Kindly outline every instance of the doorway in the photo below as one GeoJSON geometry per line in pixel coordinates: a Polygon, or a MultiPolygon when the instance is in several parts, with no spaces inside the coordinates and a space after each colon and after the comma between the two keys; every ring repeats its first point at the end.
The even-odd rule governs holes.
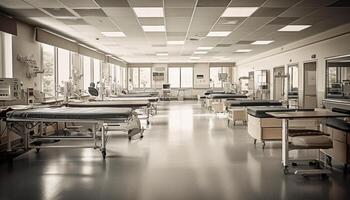
{"type": "Polygon", "coordinates": [[[303,108],[308,109],[313,109],[317,107],[317,89],[316,84],[317,86],[316,77],[316,62],[307,62],[305,63],[304,64],[304,85],[303,104],[303,108]]]}
{"type": "Polygon", "coordinates": [[[285,78],[286,78],[285,74],[285,70],[284,66],[279,66],[281,67],[275,67],[273,70],[273,75],[274,79],[273,86],[273,99],[276,100],[284,100],[285,94],[285,78]]]}

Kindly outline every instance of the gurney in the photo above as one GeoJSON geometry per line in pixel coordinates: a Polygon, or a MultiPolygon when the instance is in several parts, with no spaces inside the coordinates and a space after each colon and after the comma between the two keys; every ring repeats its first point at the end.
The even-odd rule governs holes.
{"type": "Polygon", "coordinates": [[[204,105],[210,110],[212,109],[217,112],[223,112],[225,109],[225,101],[231,99],[240,99],[247,98],[247,96],[246,95],[236,94],[211,94],[206,97],[204,105]]]}
{"type": "MultiPolygon", "coordinates": [[[[42,148],[68,147],[83,148],[90,148],[99,149],[101,152],[104,159],[106,155],[106,148],[108,133],[110,131],[116,130],[121,131],[127,131],[130,140],[133,135],[140,134],[143,138],[143,130],[136,113],[130,108],[110,108],[96,107],[92,108],[56,107],[42,107],[40,108],[36,108],[24,110],[16,110],[7,112],[6,117],[6,124],[8,131],[12,131],[24,139],[24,149],[30,149],[34,148],[38,151],[42,148]],[[46,128],[56,125],[58,132],[59,128],[59,123],[64,124],[64,131],[69,131],[72,127],[68,127],[66,123],[79,123],[91,125],[92,135],[78,136],[74,136],[65,134],[61,135],[46,135],[46,128]],[[43,145],[42,141],[51,141],[54,140],[87,140],[94,143],[91,145],[43,145]],[[101,128],[101,132],[97,131],[101,128]]],[[[8,151],[12,150],[10,145],[8,151]]]]}
{"type": "Polygon", "coordinates": [[[135,110],[138,109],[143,109],[146,116],[147,122],[148,125],[150,123],[149,118],[150,114],[151,104],[149,101],[145,100],[132,100],[128,101],[122,100],[107,100],[103,101],[96,101],[76,102],[69,102],[65,105],[68,107],[103,107],[122,108],[131,108],[135,110]]]}
{"type": "Polygon", "coordinates": [[[159,97],[155,96],[132,96],[124,95],[120,95],[118,96],[111,96],[106,100],[128,101],[148,101],[151,105],[150,109],[151,113],[153,110],[156,115],[157,111],[157,104],[159,101],[159,97]]]}
{"type": "Polygon", "coordinates": [[[247,121],[247,107],[250,106],[282,106],[282,103],[278,101],[268,100],[260,100],[244,99],[241,99],[237,100],[227,100],[225,103],[226,108],[228,113],[228,124],[229,124],[231,120],[235,126],[235,121],[241,121],[244,123],[248,122],[247,121]]]}

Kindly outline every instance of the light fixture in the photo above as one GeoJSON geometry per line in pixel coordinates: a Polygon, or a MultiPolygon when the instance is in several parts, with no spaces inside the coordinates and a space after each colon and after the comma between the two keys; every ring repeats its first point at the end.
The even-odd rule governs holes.
{"type": "Polygon", "coordinates": [[[164,17],[164,12],[162,7],[137,7],[133,8],[134,11],[138,18],[139,17],[164,17]]]}
{"type": "Polygon", "coordinates": [[[307,28],[311,27],[311,25],[288,25],[284,27],[278,30],[278,31],[291,32],[295,32],[303,30],[307,28]]]}
{"type": "Polygon", "coordinates": [[[191,58],[190,56],[190,59],[195,60],[199,60],[201,58],[199,57],[192,56],[191,58]]]}
{"type": "Polygon", "coordinates": [[[213,49],[213,47],[198,47],[197,50],[209,50],[213,49]]]}
{"type": "Polygon", "coordinates": [[[126,37],[126,35],[122,32],[102,32],[100,33],[107,37],[126,37]]]}
{"type": "Polygon", "coordinates": [[[157,56],[168,56],[168,53],[156,53],[157,56]]]}
{"type": "Polygon", "coordinates": [[[207,54],[209,52],[205,51],[195,51],[194,54],[207,54]]]}
{"type": "Polygon", "coordinates": [[[271,43],[275,41],[272,40],[258,40],[250,44],[255,45],[266,45],[271,43]]]}
{"type": "Polygon", "coordinates": [[[166,30],[165,31],[165,26],[142,26],[143,30],[146,32],[165,32],[166,30]]]}
{"type": "Polygon", "coordinates": [[[251,49],[239,49],[234,52],[241,53],[245,53],[250,52],[253,50],[251,49]]]}
{"type": "Polygon", "coordinates": [[[228,7],[226,9],[221,16],[222,17],[248,17],[252,15],[258,8],[259,7],[228,7]]]}
{"type": "Polygon", "coordinates": [[[207,36],[208,37],[224,37],[228,36],[231,32],[232,31],[212,31],[208,33],[207,36]]]}
{"type": "Polygon", "coordinates": [[[172,45],[182,45],[186,42],[184,41],[167,41],[167,44],[172,45]]]}

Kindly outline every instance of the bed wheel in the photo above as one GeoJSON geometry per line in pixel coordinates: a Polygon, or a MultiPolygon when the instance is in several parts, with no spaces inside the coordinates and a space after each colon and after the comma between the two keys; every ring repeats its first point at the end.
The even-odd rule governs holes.
{"type": "Polygon", "coordinates": [[[265,149],[265,145],[266,145],[264,140],[263,142],[262,140],[262,149],[265,149]]]}
{"type": "Polygon", "coordinates": [[[286,176],[289,172],[287,165],[285,168],[284,166],[284,171],[283,171],[286,176]]]}
{"type": "Polygon", "coordinates": [[[129,141],[133,138],[130,136],[128,136],[129,141]]]}
{"type": "Polygon", "coordinates": [[[147,121],[147,125],[151,124],[150,123],[148,119],[147,121]]]}
{"type": "Polygon", "coordinates": [[[254,139],[254,145],[256,145],[257,139],[254,139]]]}
{"type": "Polygon", "coordinates": [[[106,151],[104,150],[102,150],[102,156],[104,160],[106,157],[106,151]]]}
{"type": "Polygon", "coordinates": [[[40,148],[36,148],[36,153],[39,153],[40,152],[40,148]]]}

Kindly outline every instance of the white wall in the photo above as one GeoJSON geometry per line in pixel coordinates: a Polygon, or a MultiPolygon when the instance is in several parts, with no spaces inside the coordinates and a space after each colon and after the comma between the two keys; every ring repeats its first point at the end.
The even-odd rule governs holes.
{"type": "MultiPolygon", "coordinates": [[[[295,63],[299,65],[299,97],[302,98],[303,80],[303,63],[310,61],[317,61],[317,90],[318,104],[320,107],[325,94],[325,72],[326,58],[343,55],[350,54],[350,47],[349,43],[350,39],[350,23],[345,25],[341,26],[319,34],[284,46],[252,57],[237,63],[237,71],[235,79],[237,81],[240,76],[247,76],[249,71],[260,70],[264,69],[271,70],[269,74],[273,74],[273,68],[280,66],[287,66],[295,63]],[[311,55],[316,55],[315,59],[311,59],[311,55]]],[[[271,92],[273,91],[273,79],[271,76],[271,92]]],[[[299,105],[303,105],[300,98],[299,105]]],[[[271,93],[271,99],[274,96],[271,93]]]]}

